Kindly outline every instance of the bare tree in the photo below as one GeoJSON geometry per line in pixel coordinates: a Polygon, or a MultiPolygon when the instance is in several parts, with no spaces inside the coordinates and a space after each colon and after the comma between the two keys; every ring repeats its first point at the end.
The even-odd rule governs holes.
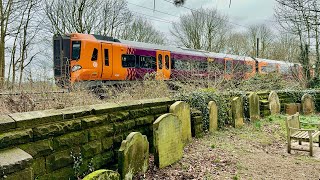
{"type": "Polygon", "coordinates": [[[124,39],[129,40],[143,42],[159,44],[164,44],[165,40],[163,37],[164,37],[162,33],[156,30],[150,22],[146,20],[141,17],[136,17],[132,23],[128,24],[120,37],[124,39]]]}
{"type": "Polygon", "coordinates": [[[14,1],[12,0],[0,0],[0,87],[4,87],[3,86],[5,75],[5,49],[6,45],[5,44],[5,40],[8,34],[8,25],[10,21],[11,13],[12,15],[14,1]]]}
{"type": "Polygon", "coordinates": [[[224,43],[228,32],[230,28],[227,24],[228,18],[220,14],[214,9],[199,9],[195,11],[192,11],[189,15],[184,15],[180,17],[180,21],[178,23],[174,23],[171,32],[174,37],[176,37],[178,43],[189,48],[200,49],[211,51],[220,51],[224,48],[225,44],[224,43]]]}
{"type": "Polygon", "coordinates": [[[310,74],[309,72],[311,65],[310,59],[311,51],[315,51],[316,56],[315,61],[316,69],[315,74],[317,78],[319,76],[318,72],[320,68],[319,38],[319,20],[320,6],[319,1],[315,0],[276,0],[278,4],[276,11],[276,16],[282,28],[288,32],[298,37],[299,41],[300,52],[300,56],[299,61],[303,66],[307,79],[310,79],[310,74]],[[311,47],[314,42],[315,44],[315,48],[311,47]]]}

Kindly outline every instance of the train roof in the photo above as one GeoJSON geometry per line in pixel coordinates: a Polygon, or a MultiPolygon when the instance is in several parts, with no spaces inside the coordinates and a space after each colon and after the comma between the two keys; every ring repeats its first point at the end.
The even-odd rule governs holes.
{"type": "Polygon", "coordinates": [[[235,55],[220,53],[209,52],[204,50],[197,50],[189,48],[183,47],[168,46],[162,45],[153,44],[149,43],[139,42],[124,40],[120,39],[119,41],[122,43],[135,47],[137,47],[145,49],[159,49],[168,51],[176,53],[182,53],[195,56],[202,56],[214,58],[231,58],[237,60],[243,60],[250,61],[254,61],[254,59],[250,57],[245,56],[235,55]]]}

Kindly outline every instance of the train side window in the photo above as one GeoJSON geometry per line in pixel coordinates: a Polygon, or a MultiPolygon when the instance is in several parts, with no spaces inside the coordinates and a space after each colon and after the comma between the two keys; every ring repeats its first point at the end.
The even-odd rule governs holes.
{"type": "Polygon", "coordinates": [[[150,57],[151,67],[152,69],[156,69],[157,65],[156,64],[156,58],[154,57],[150,57]]]}
{"type": "Polygon", "coordinates": [[[142,68],[148,68],[147,65],[147,57],[143,56],[140,56],[139,59],[139,67],[142,68]]]}
{"type": "Polygon", "coordinates": [[[159,69],[162,69],[162,55],[160,53],[158,56],[158,65],[159,69]]]}
{"type": "Polygon", "coordinates": [[[246,72],[250,73],[253,72],[253,68],[252,64],[246,64],[246,72]]]}
{"type": "Polygon", "coordinates": [[[170,67],[169,60],[169,56],[167,54],[165,57],[165,65],[166,69],[169,69],[170,67]]]}
{"type": "Polygon", "coordinates": [[[122,57],[122,67],[128,68],[129,67],[135,67],[136,63],[136,59],[135,55],[123,54],[122,57]]]}
{"type": "Polygon", "coordinates": [[[96,61],[98,57],[98,49],[94,48],[92,55],[91,61],[92,59],[92,61],[96,61]]]}
{"type": "Polygon", "coordinates": [[[108,49],[104,49],[105,62],[105,66],[109,66],[109,56],[108,49]]]}
{"type": "Polygon", "coordinates": [[[226,63],[226,72],[227,74],[231,74],[232,72],[232,61],[227,60],[226,63]]]}
{"type": "Polygon", "coordinates": [[[171,61],[171,68],[174,69],[175,69],[175,59],[172,58],[171,61]]]}

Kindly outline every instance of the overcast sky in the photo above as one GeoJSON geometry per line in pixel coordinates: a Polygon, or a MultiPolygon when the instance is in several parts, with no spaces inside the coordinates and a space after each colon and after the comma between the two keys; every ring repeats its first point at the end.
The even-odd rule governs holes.
{"type": "MultiPolygon", "coordinates": [[[[216,8],[220,12],[225,14],[229,16],[231,24],[240,31],[246,29],[245,27],[238,26],[234,24],[239,24],[243,26],[248,26],[254,24],[260,24],[265,23],[272,24],[274,20],[274,7],[276,4],[275,0],[232,0],[231,6],[229,9],[229,0],[186,0],[185,7],[196,9],[201,7],[206,8],[216,8]]],[[[153,11],[154,5],[154,0],[128,0],[128,6],[130,10],[137,15],[143,16],[153,23],[156,28],[167,35],[167,37],[170,36],[169,30],[171,27],[171,22],[178,21],[180,15],[190,12],[190,10],[186,8],[182,7],[175,7],[172,3],[166,2],[171,0],[155,0],[155,11],[153,11]]]]}

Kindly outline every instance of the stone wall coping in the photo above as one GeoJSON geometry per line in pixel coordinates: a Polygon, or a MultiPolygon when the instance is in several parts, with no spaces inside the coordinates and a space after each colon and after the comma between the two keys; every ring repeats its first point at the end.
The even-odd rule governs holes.
{"type": "Polygon", "coordinates": [[[13,149],[8,149],[0,151],[0,172],[4,174],[9,174],[15,172],[20,171],[28,167],[30,164],[33,158],[31,155],[22,150],[18,148],[11,148],[13,149]]]}

